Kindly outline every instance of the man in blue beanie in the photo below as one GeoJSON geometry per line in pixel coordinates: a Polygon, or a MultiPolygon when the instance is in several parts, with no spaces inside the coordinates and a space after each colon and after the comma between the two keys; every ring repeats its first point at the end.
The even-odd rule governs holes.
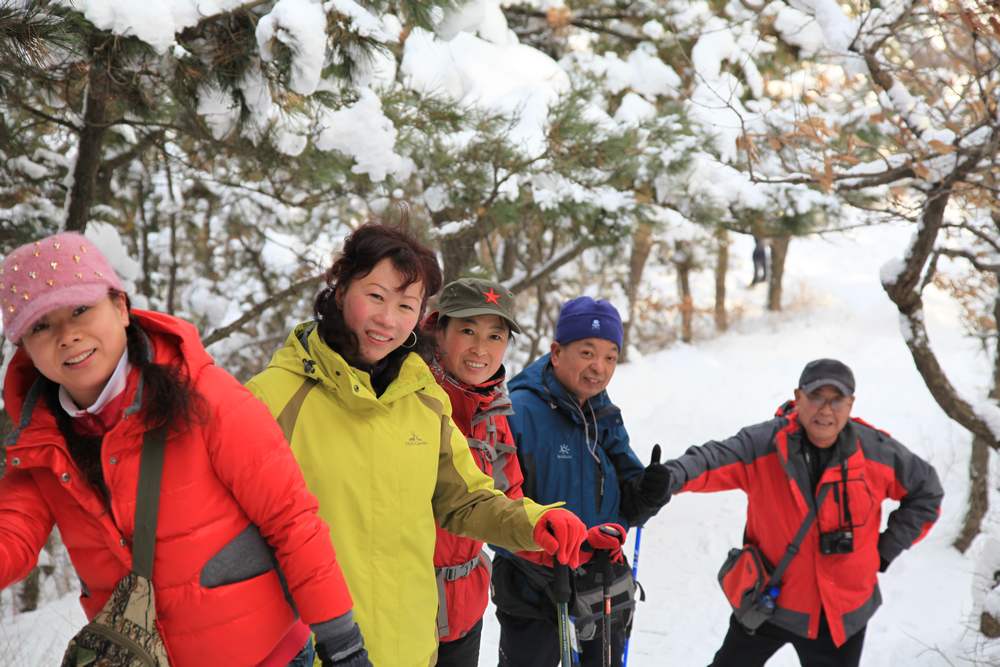
{"type": "MultiPolygon", "coordinates": [[[[609,538],[599,527],[610,522],[624,527],[619,538],[624,544],[626,528],[643,524],[668,500],[669,475],[659,462],[644,468],[631,448],[619,409],[610,402],[606,389],[614,373],[623,341],[623,327],[618,311],[609,302],[584,296],[567,301],[562,307],[550,353],[537,360],[508,383],[514,414],[508,417],[524,477],[524,494],[541,503],[564,502],[591,530],[588,539],[593,545],[609,538]]],[[[493,573],[493,597],[501,626],[499,667],[555,667],[559,661],[556,611],[551,597],[552,565],[536,558],[529,560],[498,550],[493,573]]],[[[602,586],[599,576],[603,563],[593,561],[574,571],[572,614],[576,620],[576,634],[580,642],[582,666],[603,665],[601,632],[602,586]]],[[[620,666],[626,636],[631,626],[635,585],[619,546],[612,564],[612,664],[620,666]]]]}

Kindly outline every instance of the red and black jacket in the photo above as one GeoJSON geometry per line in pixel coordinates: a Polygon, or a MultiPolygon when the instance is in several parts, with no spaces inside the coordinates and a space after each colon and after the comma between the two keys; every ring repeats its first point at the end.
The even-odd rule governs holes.
{"type": "Polygon", "coordinates": [[[821,611],[825,612],[835,644],[839,646],[866,624],[881,602],[877,578],[881,558],[887,563],[925,536],[939,515],[943,491],[934,468],[887,434],[857,419],[848,422],[837,441],[835,452],[814,488],[802,453],[804,441],[793,403],[786,404],[771,421],[747,427],[728,439],[689,448],[684,455],[667,463],[672,475],[672,492],[709,492],[741,488],[748,496],[745,541],[757,545],[772,564],[777,564],[824,486],[831,486],[817,510],[817,519],[783,576],[775,614],[771,622],[798,635],[814,639],[817,635],[821,611]],[[853,533],[853,551],[843,554],[822,554],[819,534],[847,529],[853,533]],[[882,501],[889,499],[899,501],[899,507],[890,514],[885,531],[880,533],[882,501]]]}
{"type": "MultiPolygon", "coordinates": [[[[473,458],[480,469],[493,478],[495,487],[513,499],[522,498],[523,477],[516,453],[514,440],[506,416],[512,413],[511,403],[503,387],[505,373],[502,366],[495,376],[479,386],[469,386],[448,374],[437,364],[432,364],[432,372],[452,401],[452,419],[468,440],[473,458]]],[[[441,642],[453,641],[462,637],[482,618],[488,602],[491,564],[480,541],[456,535],[438,527],[434,558],[441,598],[438,617],[438,629],[441,642]]]]}

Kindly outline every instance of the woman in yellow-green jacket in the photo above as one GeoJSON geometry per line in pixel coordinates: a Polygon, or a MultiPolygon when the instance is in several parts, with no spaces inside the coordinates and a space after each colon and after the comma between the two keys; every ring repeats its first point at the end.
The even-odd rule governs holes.
{"type": "Polygon", "coordinates": [[[450,419],[451,404],[419,353],[423,344],[415,332],[429,297],[439,290],[443,279],[434,254],[401,228],[369,223],[352,233],[326,276],[326,285],[315,301],[315,320],[297,326],[265,370],[251,380],[248,388],[264,401],[285,432],[311,491],[316,495],[355,603],[354,615],[364,635],[373,665],[380,667],[428,666],[436,664],[438,595],[433,564],[436,520],[451,532],[480,539],[513,550],[545,550],[576,568],[586,529],[572,513],[525,499],[509,500],[473,462],[466,440],[450,419]]]}

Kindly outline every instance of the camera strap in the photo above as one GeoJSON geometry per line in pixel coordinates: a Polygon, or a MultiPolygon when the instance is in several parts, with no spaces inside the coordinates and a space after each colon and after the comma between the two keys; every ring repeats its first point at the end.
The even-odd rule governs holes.
{"type": "Polygon", "coordinates": [[[842,459],[841,466],[843,491],[842,496],[843,518],[844,516],[845,526],[847,530],[853,530],[853,525],[848,496],[848,478],[847,461],[842,459]]]}
{"type": "Polygon", "coordinates": [[[815,504],[810,506],[809,510],[801,525],[793,539],[789,544],[781,560],[777,565],[771,575],[765,588],[766,590],[774,586],[778,585],[784,572],[787,568],[794,557],[799,551],[800,546],[816,517],[817,508],[821,505],[830,487],[824,485],[820,490],[819,494],[816,498],[815,504]]]}

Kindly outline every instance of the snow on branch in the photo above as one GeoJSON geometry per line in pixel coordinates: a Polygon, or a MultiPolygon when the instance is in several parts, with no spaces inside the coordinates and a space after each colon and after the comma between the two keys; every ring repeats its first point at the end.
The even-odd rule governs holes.
{"type": "Polygon", "coordinates": [[[474,219],[466,219],[462,220],[446,222],[438,227],[432,228],[429,232],[430,238],[438,241],[457,236],[469,230],[475,226],[478,221],[474,219]]]}

